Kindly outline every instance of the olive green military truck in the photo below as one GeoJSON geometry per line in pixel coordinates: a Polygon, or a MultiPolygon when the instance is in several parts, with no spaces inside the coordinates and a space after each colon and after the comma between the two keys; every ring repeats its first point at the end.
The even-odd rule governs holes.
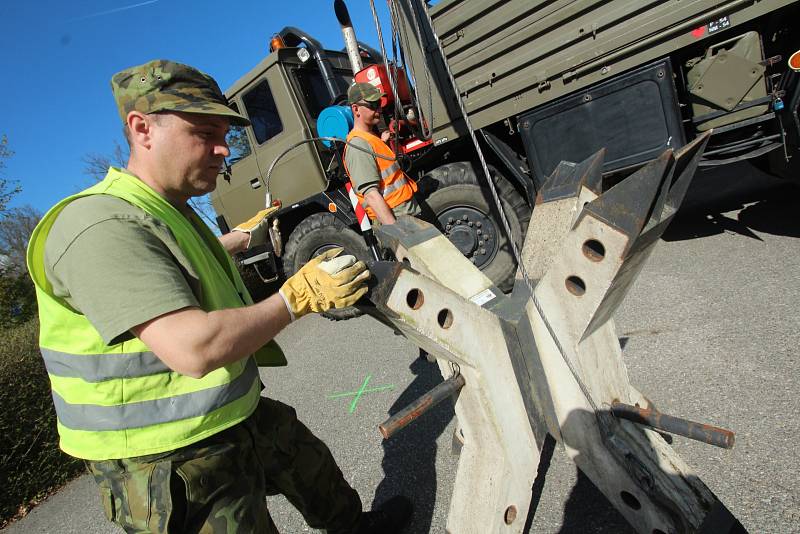
{"type": "Polygon", "coordinates": [[[271,242],[241,260],[267,282],[289,274],[322,250],[340,245],[364,259],[371,255],[344,185],[348,182],[342,166],[342,144],[320,138],[345,137],[349,126],[344,96],[353,79],[373,83],[385,92],[385,121],[396,132],[392,143],[407,174],[419,182],[421,196],[434,211],[440,230],[502,289],[510,288],[516,267],[508,239],[522,240],[539,187],[561,160],[580,161],[605,146],[604,175],[609,183],[641,166],[667,148],[677,149],[708,130],[713,132],[700,166],[718,166],[748,159],[777,175],[798,175],[800,75],[796,52],[800,49],[800,3],[783,0],[443,0],[432,6],[420,0],[388,0],[391,28],[380,28],[392,44],[393,59],[356,41],[343,0],[335,0],[335,8],[346,43],[345,51],[324,50],[317,40],[295,28],[284,28],[274,39],[271,53],[226,91],[233,105],[250,118],[252,126],[231,131],[229,169],[211,200],[223,233],[273,201],[281,205],[272,222],[271,242]],[[511,236],[505,234],[461,108],[466,110],[503,205],[511,236]]]}

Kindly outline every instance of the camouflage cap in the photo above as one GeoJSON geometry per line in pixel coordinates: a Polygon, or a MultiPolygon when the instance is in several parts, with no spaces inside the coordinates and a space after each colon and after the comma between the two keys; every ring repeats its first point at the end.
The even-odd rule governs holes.
{"type": "Polygon", "coordinates": [[[354,104],[360,101],[374,102],[386,95],[377,88],[369,83],[359,82],[351,85],[348,90],[348,104],[354,104]]]}
{"type": "Polygon", "coordinates": [[[111,86],[121,119],[126,122],[128,113],[135,110],[146,114],[162,111],[176,111],[214,115],[229,117],[233,125],[250,125],[249,121],[229,107],[226,99],[215,80],[210,76],[190,66],[167,60],[154,60],[145,64],[128,68],[115,74],[111,80],[111,86]]]}

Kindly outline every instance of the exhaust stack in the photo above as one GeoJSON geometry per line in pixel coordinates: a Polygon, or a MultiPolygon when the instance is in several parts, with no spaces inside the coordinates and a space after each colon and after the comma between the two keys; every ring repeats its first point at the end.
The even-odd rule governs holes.
{"type": "Polygon", "coordinates": [[[362,70],[363,66],[356,37],[348,11],[344,0],[334,0],[334,10],[338,21],[339,21],[347,53],[351,64],[351,68],[354,75],[362,70]]]}

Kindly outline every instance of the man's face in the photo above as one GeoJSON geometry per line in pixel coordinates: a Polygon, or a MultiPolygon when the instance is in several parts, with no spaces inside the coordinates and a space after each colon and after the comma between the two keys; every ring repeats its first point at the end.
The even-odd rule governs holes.
{"type": "Polygon", "coordinates": [[[225,139],[229,128],[229,121],[226,117],[192,113],[173,112],[163,114],[154,121],[152,139],[152,155],[159,167],[159,172],[164,188],[188,197],[200,196],[216,189],[217,178],[225,159],[230,153],[225,139]]]}
{"type": "Polygon", "coordinates": [[[364,101],[353,104],[353,113],[359,115],[364,123],[371,126],[375,126],[380,122],[381,114],[381,108],[380,101],[372,102],[366,102],[364,101]]]}

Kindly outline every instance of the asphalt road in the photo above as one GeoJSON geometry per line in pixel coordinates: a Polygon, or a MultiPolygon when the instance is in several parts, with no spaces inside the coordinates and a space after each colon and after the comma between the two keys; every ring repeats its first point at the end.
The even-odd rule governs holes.
{"type": "MultiPolygon", "coordinates": [[[[752,534],[800,532],[800,468],[795,440],[800,436],[798,348],[800,341],[800,187],[766,182],[742,166],[714,176],[699,176],[686,205],[660,243],[615,319],[632,381],[665,412],[735,430],[737,445],[730,451],[675,437],[673,446],[752,534]]],[[[293,325],[278,337],[292,361],[288,367],[265,372],[266,394],[295,406],[301,419],[328,443],[346,476],[368,506],[401,492],[412,497],[417,510],[408,534],[444,533],[457,459],[452,453],[453,409],[446,402],[386,443],[375,428],[387,416],[442,380],[436,366],[419,357],[417,348],[368,317],[337,324],[312,316],[293,325]],[[354,395],[333,396],[360,390],[367,380],[364,393],[354,405],[354,395]]],[[[633,531],[558,448],[553,453],[531,531],[550,533],[624,533],[633,531]]],[[[119,532],[104,519],[92,480],[84,475],[7,529],[9,533],[108,533],[119,532]]],[[[283,498],[271,498],[268,507],[284,533],[309,532],[302,518],[283,498]]]]}

